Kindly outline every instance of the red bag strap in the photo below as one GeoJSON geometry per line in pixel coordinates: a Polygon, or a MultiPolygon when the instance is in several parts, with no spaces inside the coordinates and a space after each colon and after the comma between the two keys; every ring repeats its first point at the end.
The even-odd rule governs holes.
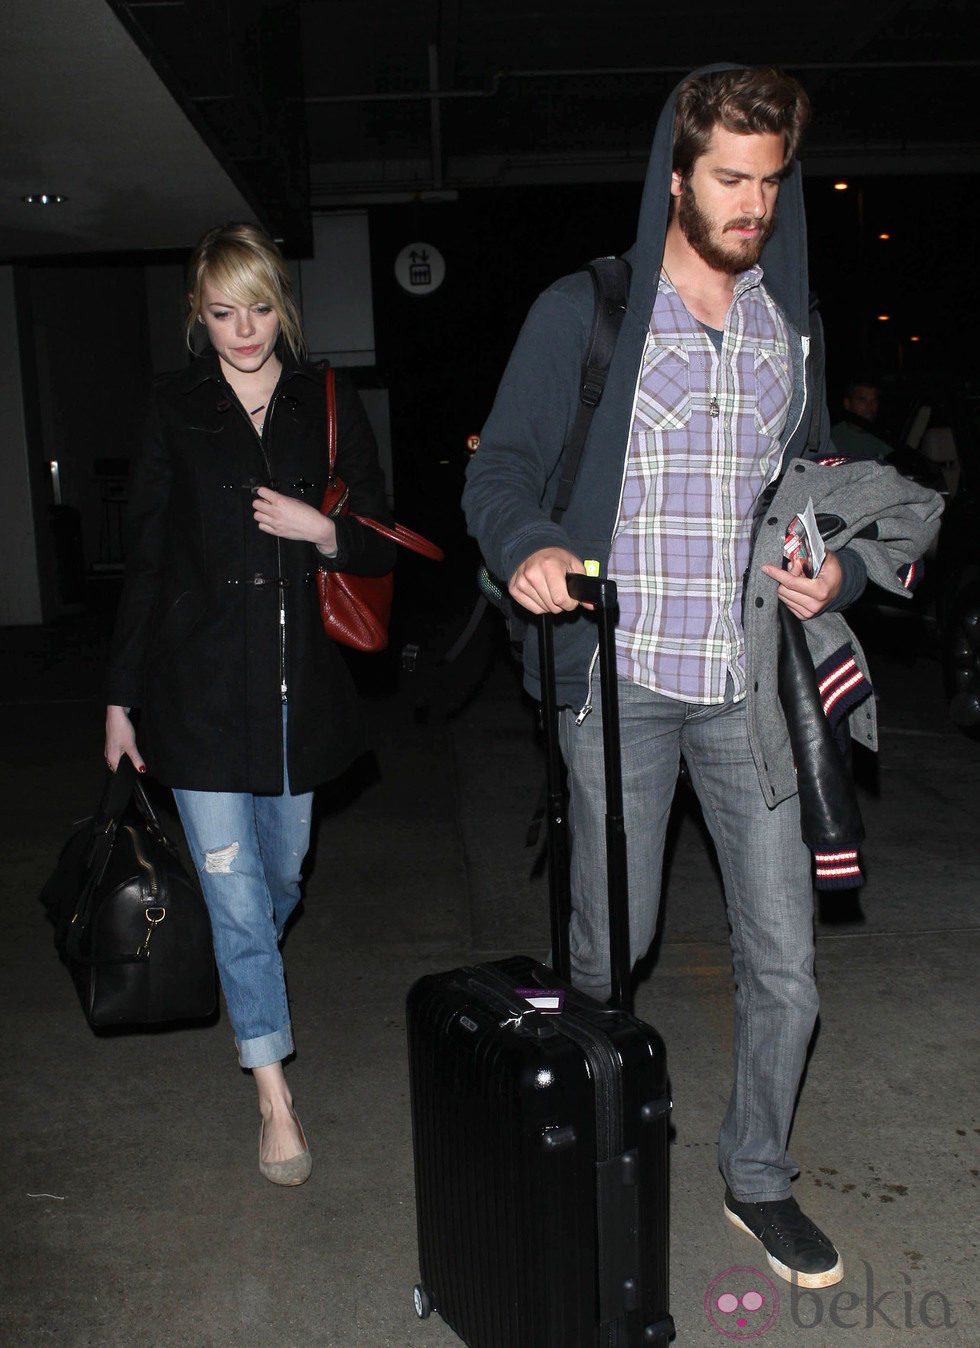
{"type": "Polygon", "coordinates": [[[396,543],[435,561],[444,560],[443,550],[430,540],[402,525],[396,523],[392,528],[370,518],[356,514],[350,516],[396,543]]]}
{"type": "Polygon", "coordinates": [[[333,368],[328,368],[325,377],[327,413],[327,439],[329,470],[329,476],[333,478],[336,458],[337,438],[337,424],[335,374],[333,368]]]}
{"type": "MultiPolygon", "coordinates": [[[[390,527],[372,519],[351,512],[349,516],[395,542],[432,560],[440,561],[444,559],[443,550],[426,538],[399,524],[390,527]]],[[[334,477],[337,443],[337,423],[335,377],[333,368],[328,368],[325,377],[327,412],[327,438],[330,479],[334,477]]]]}

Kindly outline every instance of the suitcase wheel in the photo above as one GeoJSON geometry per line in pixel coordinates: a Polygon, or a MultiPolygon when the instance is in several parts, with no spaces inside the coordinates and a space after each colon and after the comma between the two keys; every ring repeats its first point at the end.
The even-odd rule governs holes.
{"type": "Polygon", "coordinates": [[[416,1313],[420,1319],[424,1320],[429,1317],[433,1309],[431,1301],[427,1292],[419,1283],[414,1288],[413,1294],[416,1313]]]}

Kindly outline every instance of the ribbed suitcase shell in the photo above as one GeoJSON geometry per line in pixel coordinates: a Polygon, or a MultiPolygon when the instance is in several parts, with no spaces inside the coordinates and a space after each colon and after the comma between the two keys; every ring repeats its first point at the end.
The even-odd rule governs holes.
{"type": "Polygon", "coordinates": [[[420,1315],[434,1308],[470,1348],[625,1348],[666,1345],[673,1328],[667,1313],[667,1139],[669,1104],[663,1042],[649,1026],[569,989],[560,1015],[533,1011],[515,1017],[504,998],[482,986],[483,975],[503,976],[512,988],[562,986],[552,971],[526,958],[515,958],[479,968],[426,976],[414,984],[407,1003],[421,1283],[416,1300],[420,1315]],[[597,1072],[586,1051],[562,1029],[592,1025],[612,1067],[612,1090],[597,1092],[597,1072]],[[597,1123],[621,1108],[623,1155],[597,1170],[597,1123]]]}

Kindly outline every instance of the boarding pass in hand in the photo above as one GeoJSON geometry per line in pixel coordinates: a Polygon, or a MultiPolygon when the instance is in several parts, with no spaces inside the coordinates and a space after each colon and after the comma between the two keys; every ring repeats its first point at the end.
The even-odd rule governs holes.
{"type": "Polygon", "coordinates": [[[802,512],[793,519],[787,532],[783,552],[785,558],[790,562],[797,556],[802,561],[804,577],[812,578],[818,574],[825,558],[826,550],[816,522],[812,498],[802,512]]]}

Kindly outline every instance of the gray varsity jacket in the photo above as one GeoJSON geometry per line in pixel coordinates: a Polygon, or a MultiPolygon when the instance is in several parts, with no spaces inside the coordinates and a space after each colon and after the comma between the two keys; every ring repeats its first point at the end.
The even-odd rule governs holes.
{"type": "MultiPolygon", "coordinates": [[[[920,560],[938,531],[942,503],[939,495],[900,476],[892,467],[871,461],[855,461],[831,465],[798,459],[791,462],[759,524],[744,593],[743,619],[746,644],[747,699],[749,738],[762,789],[770,807],[796,793],[796,776],[786,723],[779,700],[777,671],[779,631],[775,586],[761,570],[763,564],[781,565],[785,538],[790,522],[812,502],[828,550],[847,547],[861,554],[870,580],[892,593],[909,595],[908,571],[920,560]]],[[[825,611],[802,624],[815,667],[849,645],[864,676],[870,680],[866,658],[842,613],[825,611]]],[[[874,698],[866,698],[846,718],[853,739],[873,750],[878,749],[874,698]]]]}

